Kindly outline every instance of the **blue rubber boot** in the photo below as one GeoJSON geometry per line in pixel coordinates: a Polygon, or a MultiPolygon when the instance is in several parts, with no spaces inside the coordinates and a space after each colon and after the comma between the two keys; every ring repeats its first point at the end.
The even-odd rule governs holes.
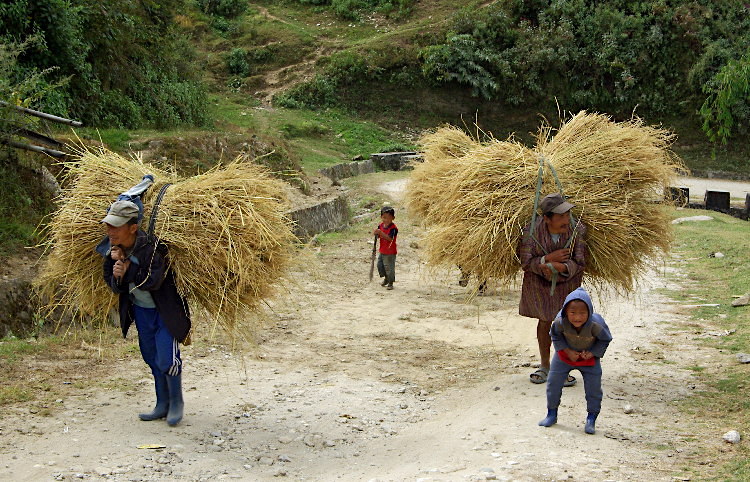
{"type": "Polygon", "coordinates": [[[547,416],[537,424],[540,426],[549,427],[557,423],[557,417],[558,409],[548,409],[547,416]]]}
{"type": "Polygon", "coordinates": [[[169,406],[167,416],[167,423],[171,426],[175,426],[182,420],[183,416],[184,403],[183,401],[181,385],[181,374],[176,376],[166,376],[166,379],[169,391],[169,406]]]}
{"type": "Polygon", "coordinates": [[[595,432],[595,424],[598,413],[589,412],[586,420],[585,429],[585,433],[590,434],[594,434],[595,432]]]}
{"type": "Polygon", "coordinates": [[[156,404],[153,410],[149,413],[140,413],[139,418],[144,421],[152,421],[166,417],[169,409],[169,390],[167,384],[166,375],[154,375],[156,398],[156,404]]]}

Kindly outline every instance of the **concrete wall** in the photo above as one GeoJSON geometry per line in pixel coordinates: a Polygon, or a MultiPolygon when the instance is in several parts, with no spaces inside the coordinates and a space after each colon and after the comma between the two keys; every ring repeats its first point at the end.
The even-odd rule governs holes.
{"type": "Polygon", "coordinates": [[[349,206],[345,196],[341,195],[330,200],[312,206],[291,211],[289,215],[295,223],[294,233],[301,239],[305,240],[321,232],[332,231],[344,228],[348,224],[350,217],[349,206]]]}
{"type": "Polygon", "coordinates": [[[357,161],[348,163],[343,163],[318,170],[323,175],[335,181],[346,178],[368,173],[374,172],[375,168],[372,160],[357,161]]]}

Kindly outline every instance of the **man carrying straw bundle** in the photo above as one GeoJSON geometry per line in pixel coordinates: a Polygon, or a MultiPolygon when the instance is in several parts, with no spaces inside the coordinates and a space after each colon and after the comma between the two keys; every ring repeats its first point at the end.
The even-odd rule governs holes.
{"type": "MultiPolygon", "coordinates": [[[[519,257],[524,274],[519,309],[519,315],[537,319],[537,337],[540,355],[540,368],[530,375],[530,382],[538,384],[545,383],[549,374],[551,341],[550,334],[551,323],[562,307],[566,296],[581,285],[585,265],[586,247],[584,239],[586,232],[585,226],[574,220],[569,211],[575,206],[567,201],[559,192],[545,196],[539,203],[543,216],[534,220],[525,228],[523,239],[519,247],[519,257]]],[[[563,385],[572,387],[576,382],[575,377],[569,376],[563,385]]]]}
{"type": "Polygon", "coordinates": [[[113,292],[119,294],[119,310],[122,332],[125,337],[130,326],[134,320],[138,333],[141,355],[153,373],[157,402],[152,412],[139,414],[140,420],[149,421],[165,418],[170,426],[176,426],[182,419],[184,405],[181,386],[182,361],[180,357],[179,342],[184,342],[190,332],[191,322],[187,304],[177,291],[174,276],[167,258],[167,247],[138,228],[138,222],[142,214],[136,204],[129,200],[118,200],[111,205],[107,214],[101,221],[106,227],[109,249],[105,249],[103,268],[104,280],[113,292]]]}

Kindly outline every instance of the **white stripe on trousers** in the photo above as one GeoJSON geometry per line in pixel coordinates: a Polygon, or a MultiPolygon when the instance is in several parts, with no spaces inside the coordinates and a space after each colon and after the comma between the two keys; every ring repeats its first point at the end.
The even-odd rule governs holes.
{"type": "Polygon", "coordinates": [[[172,353],[172,362],[173,362],[168,371],[168,375],[175,376],[179,374],[180,361],[177,356],[178,349],[179,345],[176,339],[173,338],[172,353]]]}

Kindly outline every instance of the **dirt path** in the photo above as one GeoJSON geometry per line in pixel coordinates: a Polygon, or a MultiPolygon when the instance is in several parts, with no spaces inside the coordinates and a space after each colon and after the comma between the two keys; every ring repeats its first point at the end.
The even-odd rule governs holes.
{"type": "Polygon", "coordinates": [[[370,178],[395,200],[400,230],[396,290],[386,291],[367,279],[370,245],[367,233],[354,240],[345,239],[320,249],[318,268],[298,273],[293,294],[273,302],[272,324],[263,334],[258,356],[241,359],[221,345],[200,345],[184,349],[186,416],[181,426],[170,430],[164,422],[139,422],[136,413],[152,404],[152,386],[143,363],[132,361],[119,366],[112,379],[139,380],[136,391],[100,388],[57,401],[60,408],[47,417],[32,414],[21,404],[0,417],[0,480],[275,480],[281,476],[294,480],[434,481],[495,480],[670,480],[683,466],[696,466],[693,451],[698,429],[675,412],[672,402],[687,396],[696,387],[690,371],[680,368],[693,353],[684,332],[667,328],[684,320],[654,289],[667,283],[655,274],[631,300],[597,294],[595,304],[611,326],[615,339],[603,362],[605,398],[596,436],[583,434],[585,406],[582,383],[565,390],[558,425],[547,429],[536,426],[545,411],[544,387],[528,383],[535,357],[534,322],[517,316],[518,291],[491,287],[491,295],[467,303],[467,291],[456,284],[458,272],[431,277],[419,260],[418,228],[404,215],[399,196],[404,180],[387,182],[377,173],[370,178]],[[162,444],[163,450],[138,449],[142,444],[162,444]]]}
{"type": "Polygon", "coordinates": [[[703,201],[706,190],[719,191],[725,191],[730,192],[731,201],[741,201],[740,204],[744,204],[746,196],[750,191],[750,182],[719,179],[712,179],[688,177],[679,177],[676,182],[675,186],[686,187],[690,188],[690,196],[693,201],[703,201]]]}

